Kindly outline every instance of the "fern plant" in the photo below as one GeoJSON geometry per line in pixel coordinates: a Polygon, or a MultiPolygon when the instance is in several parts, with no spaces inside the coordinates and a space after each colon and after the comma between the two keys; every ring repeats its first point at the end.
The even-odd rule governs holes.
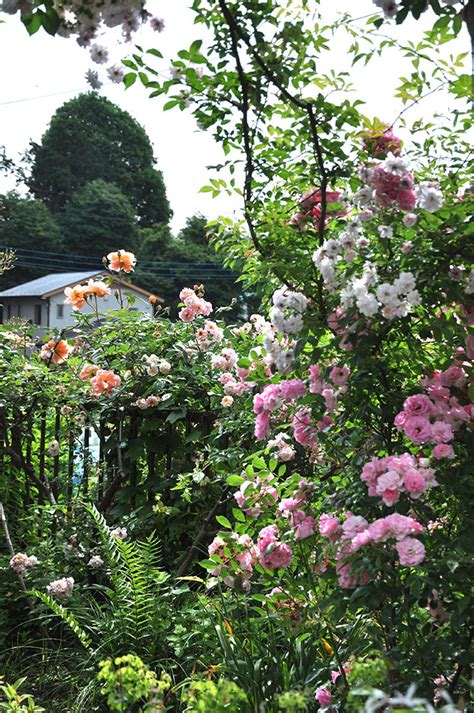
{"type": "Polygon", "coordinates": [[[166,629],[167,610],[168,576],[159,566],[160,546],[154,534],[141,542],[122,541],[113,535],[104,518],[94,505],[85,505],[87,510],[99,534],[102,543],[104,560],[107,566],[108,583],[104,585],[92,585],[87,592],[82,593],[80,599],[72,599],[67,605],[59,603],[49,595],[37,590],[32,590],[31,594],[40,600],[73,632],[89,655],[95,659],[137,652],[145,660],[150,662],[167,655],[163,633],[166,629]]]}

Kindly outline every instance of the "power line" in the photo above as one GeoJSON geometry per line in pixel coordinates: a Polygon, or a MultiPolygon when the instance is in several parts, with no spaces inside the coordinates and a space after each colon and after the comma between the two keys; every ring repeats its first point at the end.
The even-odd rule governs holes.
{"type": "MultiPolygon", "coordinates": [[[[180,271],[172,271],[170,267],[166,271],[161,272],[157,271],[154,272],[142,271],[138,274],[144,276],[180,278],[199,281],[200,280],[236,280],[236,275],[223,273],[219,274],[200,271],[192,272],[184,274],[180,271]]],[[[67,267],[58,265],[44,264],[40,264],[33,262],[22,261],[20,258],[15,264],[19,266],[42,270],[46,269],[55,272],[62,273],[71,271],[71,267],[67,267]]],[[[81,271],[77,266],[75,271],[81,271]]]]}
{"type": "MultiPolygon", "coordinates": [[[[29,248],[16,247],[3,245],[0,249],[5,250],[9,249],[14,251],[17,253],[23,253],[28,256],[41,255],[50,255],[62,258],[65,263],[70,261],[66,258],[71,258],[83,260],[88,263],[99,264],[103,267],[102,258],[96,258],[84,255],[69,253],[65,253],[53,251],[40,250],[36,250],[29,248]]],[[[167,265],[171,266],[190,265],[202,267],[218,268],[223,269],[217,262],[198,263],[181,261],[147,261],[140,260],[140,265],[157,266],[167,265]]]]}

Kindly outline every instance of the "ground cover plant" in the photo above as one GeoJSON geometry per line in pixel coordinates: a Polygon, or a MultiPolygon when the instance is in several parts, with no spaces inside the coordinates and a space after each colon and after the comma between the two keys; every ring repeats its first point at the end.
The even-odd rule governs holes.
{"type": "Polygon", "coordinates": [[[443,59],[442,46],[471,25],[472,3],[431,3],[435,25],[414,44],[385,34],[386,21],[420,15],[426,4],[375,2],[373,16],[326,22],[318,3],[193,1],[196,24],[207,27],[206,45],[199,39],[172,60],[172,73],[163,81],[160,50],[138,47],[126,62],[125,86],[140,82],[154,97],[166,96],[166,109],[192,110],[200,126],[212,131],[228,156],[227,174],[217,174],[203,190],[237,192],[245,203],[241,221],[222,218],[211,226],[217,246],[230,268],[239,265],[243,294],[264,281],[267,287],[259,312],[236,324],[226,318],[229,305],[211,304],[204,285],[182,284],[176,321],[156,301],[153,318],[123,306],[128,280],[140,266],[124,244],[103,258],[111,277],[66,289],[65,299],[77,313],[73,329],[36,339],[32,326],[15,319],[2,327],[0,437],[3,546],[2,663],[1,704],[7,710],[255,712],[310,711],[472,711],[473,567],[472,527],[473,307],[474,287],[469,133],[471,91],[461,55],[443,59]],[[318,69],[338,37],[346,38],[349,64],[371,63],[386,51],[397,51],[411,62],[411,74],[399,80],[400,115],[392,122],[365,116],[344,72],[318,69]],[[438,91],[452,109],[408,125],[409,108],[438,91]],[[122,280],[115,309],[103,314],[99,305],[117,274],[122,280]]]}

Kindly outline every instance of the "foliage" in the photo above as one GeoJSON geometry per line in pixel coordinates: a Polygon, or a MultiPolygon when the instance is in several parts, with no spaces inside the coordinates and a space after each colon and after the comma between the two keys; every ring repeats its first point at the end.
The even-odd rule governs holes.
{"type": "Polygon", "coordinates": [[[138,656],[130,654],[125,656],[104,660],[99,663],[98,681],[104,683],[101,693],[107,697],[107,703],[112,711],[130,711],[133,705],[145,699],[149,701],[149,705],[142,706],[140,710],[147,711],[163,709],[162,703],[163,695],[171,687],[171,678],[166,674],[162,674],[159,680],[155,673],[148,668],[138,656]]]}
{"type": "MultiPolygon", "coordinates": [[[[10,193],[0,196],[0,246],[23,249],[27,251],[32,248],[40,251],[61,250],[62,238],[60,230],[56,220],[42,201],[23,197],[15,193],[10,193]]],[[[40,267],[29,267],[17,263],[15,270],[2,277],[2,289],[39,277],[48,271],[40,267]]]]}
{"type": "Polygon", "coordinates": [[[91,92],[79,96],[67,102],[57,110],[39,144],[32,144],[30,153],[31,173],[28,183],[31,192],[40,199],[56,214],[70,201],[76,192],[87,184],[98,179],[114,184],[129,200],[141,225],[145,227],[161,222],[167,223],[171,214],[161,173],[154,168],[153,148],[142,127],[129,114],[96,93],[91,92]]]}
{"type": "Polygon", "coordinates": [[[221,677],[215,682],[211,680],[204,681],[193,681],[186,695],[187,711],[194,713],[237,713],[242,710],[242,706],[246,701],[246,697],[244,691],[232,681],[221,677]]]}
{"type": "Polygon", "coordinates": [[[65,246],[68,252],[78,255],[84,255],[84,245],[93,245],[95,255],[105,255],[114,249],[117,244],[126,245],[128,249],[135,250],[138,245],[138,233],[134,211],[129,201],[113,183],[108,183],[100,178],[86,183],[74,193],[69,201],[57,216],[65,246]]]}
{"type": "MultiPolygon", "coordinates": [[[[198,39],[172,59],[173,77],[162,79],[161,52],[140,50],[125,65],[154,96],[167,95],[166,109],[191,107],[199,126],[210,128],[226,153],[230,175],[210,179],[206,192],[230,191],[243,197],[244,221],[222,218],[211,227],[229,266],[241,270],[243,291],[264,280],[263,311],[241,325],[211,319],[213,308],[201,286],[183,283],[176,322],[158,309],[151,318],[123,308],[123,288],[117,292],[118,308],[103,316],[78,312],[71,339],[55,332],[38,346],[28,325],[9,324],[2,328],[2,480],[7,514],[18,523],[14,536],[26,554],[13,556],[8,581],[34,582],[37,598],[51,607],[41,621],[68,643],[67,629],[58,631],[58,617],[91,649],[93,663],[106,656],[107,693],[117,694],[114,657],[140,655],[147,672],[165,668],[175,683],[165,703],[180,709],[175,694],[181,694],[189,710],[276,713],[282,710],[433,710],[433,706],[470,707],[472,658],[472,498],[473,335],[472,206],[466,135],[472,124],[463,55],[446,58],[441,49],[459,30],[451,8],[417,44],[380,33],[380,16],[355,19],[345,14],[329,25],[313,3],[193,1],[196,23],[209,31],[208,47],[198,39]],[[390,126],[363,114],[344,71],[324,71],[323,59],[336,36],[346,38],[348,61],[357,67],[394,48],[412,64],[396,91],[403,107],[390,126]],[[436,91],[457,105],[453,112],[408,124],[408,109],[436,91]],[[158,538],[162,546],[163,570],[157,566],[158,538]],[[99,442],[95,457],[89,442],[94,432],[99,442]],[[244,162],[243,186],[235,167],[244,162]],[[34,550],[39,562],[26,566],[34,550]]],[[[167,248],[169,232],[148,228],[142,258],[167,248]]],[[[194,259],[201,245],[202,227],[196,219],[181,239],[194,259]]],[[[77,645],[92,701],[96,701],[90,655],[77,645]]],[[[133,687],[142,662],[127,658],[133,687]]],[[[417,4],[401,3],[417,14],[417,4]]]]}
{"type": "Polygon", "coordinates": [[[3,682],[3,677],[0,677],[0,710],[21,713],[40,713],[46,710],[35,704],[33,697],[29,694],[18,693],[18,689],[22,686],[26,679],[22,678],[18,679],[15,683],[11,684],[3,682]]]}

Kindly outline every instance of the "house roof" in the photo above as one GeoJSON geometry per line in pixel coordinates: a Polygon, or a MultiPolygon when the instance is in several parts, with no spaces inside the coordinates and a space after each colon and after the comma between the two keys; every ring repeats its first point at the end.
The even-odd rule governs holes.
{"type": "MultiPolygon", "coordinates": [[[[46,299],[56,294],[60,293],[67,287],[73,286],[92,278],[110,276],[110,273],[103,271],[90,271],[86,272],[70,272],[49,274],[6,290],[0,293],[0,298],[5,297],[27,297],[34,296],[46,299]]],[[[122,280],[114,276],[113,283],[120,283],[123,287],[147,296],[153,295],[152,293],[142,288],[122,280]]],[[[158,297],[157,300],[162,303],[164,300],[158,297]]]]}
{"type": "Polygon", "coordinates": [[[34,296],[41,297],[52,292],[59,291],[72,284],[76,284],[103,273],[97,271],[56,273],[50,274],[44,276],[16,286],[1,292],[0,297],[23,297],[34,296]]]}

